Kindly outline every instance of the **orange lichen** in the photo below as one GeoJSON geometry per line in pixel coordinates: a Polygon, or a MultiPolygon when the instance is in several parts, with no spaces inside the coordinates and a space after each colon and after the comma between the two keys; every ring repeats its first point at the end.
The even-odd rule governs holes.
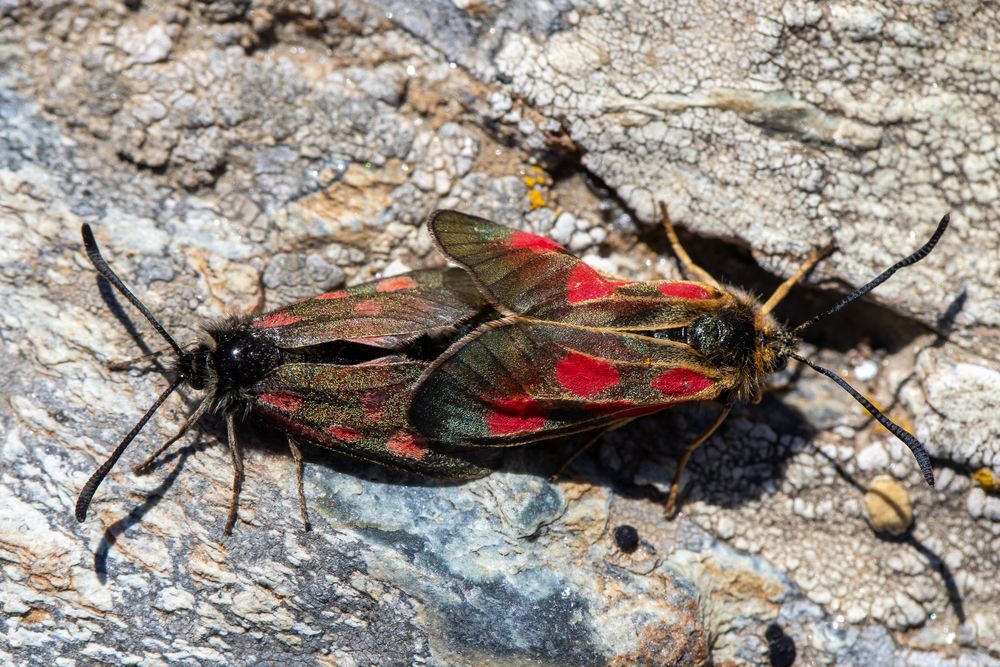
{"type": "Polygon", "coordinates": [[[988,468],[980,468],[972,474],[973,481],[986,491],[990,493],[1000,493],[1000,476],[996,475],[988,468]]]}

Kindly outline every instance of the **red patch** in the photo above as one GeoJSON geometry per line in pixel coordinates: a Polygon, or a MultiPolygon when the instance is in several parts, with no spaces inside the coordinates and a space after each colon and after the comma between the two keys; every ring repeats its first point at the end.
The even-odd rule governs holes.
{"type": "Polygon", "coordinates": [[[321,300],[339,299],[348,297],[349,293],[343,290],[334,291],[322,294],[314,298],[321,300]]]}
{"type": "Polygon", "coordinates": [[[354,314],[360,316],[374,316],[380,314],[382,309],[381,305],[373,299],[363,299],[356,303],[353,310],[354,314]]]}
{"type": "Polygon", "coordinates": [[[412,277],[406,276],[399,276],[382,280],[377,284],[375,288],[377,292],[394,292],[400,290],[417,288],[417,283],[412,277]]]}
{"type": "Polygon", "coordinates": [[[365,417],[369,421],[373,423],[378,422],[381,418],[389,397],[388,393],[384,389],[370,391],[361,398],[361,407],[365,417]]]}
{"type": "Polygon", "coordinates": [[[259,329],[286,326],[298,322],[301,318],[290,314],[286,312],[278,312],[273,314],[254,320],[252,326],[259,329]]]}
{"type": "Polygon", "coordinates": [[[405,431],[396,431],[389,439],[386,443],[386,449],[392,454],[396,456],[413,460],[418,461],[422,460],[427,454],[429,450],[424,443],[423,439],[415,436],[405,431]]]}
{"type": "Polygon", "coordinates": [[[558,361],[555,365],[555,371],[557,379],[564,388],[581,397],[589,397],[619,383],[620,375],[616,368],[607,361],[573,352],[558,361]]]}
{"type": "Polygon", "coordinates": [[[604,297],[612,294],[617,286],[628,284],[624,281],[609,281],[588,265],[581,262],[570,273],[567,283],[567,302],[574,303],[604,297]]]}
{"type": "Polygon", "coordinates": [[[509,398],[501,399],[494,402],[495,408],[489,412],[485,421],[492,435],[504,435],[524,431],[534,431],[542,427],[546,421],[544,412],[533,399],[527,396],[517,396],[509,398]]]}
{"type": "Polygon", "coordinates": [[[715,298],[715,294],[701,286],[693,283],[671,282],[666,282],[658,285],[658,289],[663,295],[682,298],[695,299],[708,299],[715,298]]]}
{"type": "Polygon", "coordinates": [[[563,250],[562,246],[558,243],[548,238],[521,231],[514,231],[508,241],[509,247],[513,249],[525,249],[537,253],[542,253],[563,250]]]}
{"type": "Polygon", "coordinates": [[[277,409],[284,412],[294,413],[304,400],[300,397],[292,394],[277,392],[273,392],[258,395],[258,400],[273,408],[277,409]]]}
{"type": "Polygon", "coordinates": [[[362,433],[352,428],[336,425],[325,427],[324,431],[328,434],[337,439],[348,443],[356,441],[362,437],[362,433]]]}
{"type": "Polygon", "coordinates": [[[664,372],[652,381],[651,386],[664,394],[672,396],[684,396],[695,394],[712,385],[713,381],[698,372],[687,369],[679,368],[664,372]]]}

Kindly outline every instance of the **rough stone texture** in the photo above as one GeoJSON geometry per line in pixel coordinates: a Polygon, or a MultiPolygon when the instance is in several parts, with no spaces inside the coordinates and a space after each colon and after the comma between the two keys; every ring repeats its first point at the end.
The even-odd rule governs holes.
{"type": "MultiPolygon", "coordinates": [[[[205,664],[702,664],[788,664],[996,664],[1000,653],[997,491],[969,479],[981,467],[1000,475],[997,188],[1000,63],[996,7],[964,4],[799,3],[509,2],[32,2],[0,2],[0,401],[0,610],[0,662],[18,664],[117,662],[205,664]],[[946,210],[955,220],[937,251],[807,337],[816,359],[844,373],[920,437],[937,457],[938,487],[923,487],[910,455],[833,384],[813,374],[783,373],[761,406],[742,406],[691,462],[683,516],[667,522],[660,508],[681,444],[711,418],[711,408],[680,409],[638,421],[580,459],[558,485],[544,481],[560,453],[546,446],[510,451],[503,472],[463,486],[433,484],[309,450],[306,487],[316,526],[302,534],[294,504],[294,473],[280,438],[247,425],[240,435],[250,448],[240,524],[232,538],[221,539],[230,473],[218,422],[144,478],[121,465],[101,489],[88,522],[77,526],[70,513],[82,481],[165,384],[158,372],[109,372],[102,362],[138,354],[131,330],[117,321],[79,248],[79,223],[91,222],[115,267],[179,337],[193,336],[200,320],[438,262],[418,221],[435,206],[453,206],[551,235],[608,271],[636,278],[678,274],[654,225],[657,200],[668,201],[696,260],[721,277],[767,292],[814,248],[832,241],[838,248],[780,313],[796,322],[920,244],[946,210]],[[876,534],[865,521],[863,492],[878,474],[890,474],[910,489],[915,526],[898,540],[876,534]],[[631,555],[618,552],[611,533],[624,522],[637,527],[641,544],[631,555]]],[[[173,398],[138,439],[138,451],[166,438],[189,407],[173,398]]]]}

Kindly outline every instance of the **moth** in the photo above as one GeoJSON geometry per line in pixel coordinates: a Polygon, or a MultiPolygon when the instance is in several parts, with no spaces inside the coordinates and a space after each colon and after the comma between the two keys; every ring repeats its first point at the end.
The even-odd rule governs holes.
{"type": "Polygon", "coordinates": [[[720,284],[706,271],[693,263],[681,245],[663,205],[663,223],[673,250],[693,280],[633,282],[604,276],[551,240],[455,211],[436,211],[427,220],[432,239],[445,257],[468,272],[481,294],[501,316],[456,341],[426,368],[409,403],[409,421],[420,434],[441,444],[492,447],[516,445],[580,433],[595,434],[588,443],[642,415],[691,401],[718,401],[722,407],[714,421],[686,446],[679,460],[667,502],[668,514],[676,508],[681,475],[693,452],[720,426],[737,400],[760,402],[766,377],[796,359],[835,381],[911,450],[927,483],[933,486],[932,462],[920,441],[890,420],[836,373],[817,365],[795,352],[803,330],[872,290],[901,268],[919,261],[935,247],[950,222],[946,215],[924,246],[822,313],[791,329],[781,324],[771,315],[774,308],[830,249],[817,251],[763,303],[747,292],[720,284]]]}
{"type": "Polygon", "coordinates": [[[474,326],[491,310],[467,274],[456,267],[417,271],[315,296],[258,316],[239,316],[203,325],[198,341],[182,349],[110,267],[101,254],[90,226],[82,225],[83,246],[96,270],[138,309],[168,345],[174,356],[171,369],[174,379],[85,484],[79,496],[74,516],[82,523],[97,488],[156,410],[181,385],[204,393],[200,403],[172,437],[135,469],[143,472],[205,414],[214,411],[224,417],[234,473],[231,502],[223,533],[230,534],[237,518],[239,497],[244,475],[241,448],[236,436],[236,420],[250,413],[286,433],[296,467],[300,511],[304,525],[309,526],[302,485],[303,466],[299,439],[357,458],[434,477],[465,481],[490,473],[471,456],[452,451],[446,446],[429,447],[426,439],[410,428],[406,417],[413,388],[430,363],[455,338],[474,326]]]}

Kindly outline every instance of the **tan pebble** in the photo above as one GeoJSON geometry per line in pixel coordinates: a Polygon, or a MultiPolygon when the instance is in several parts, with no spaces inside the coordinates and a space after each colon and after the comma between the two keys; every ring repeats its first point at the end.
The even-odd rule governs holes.
{"type": "Polygon", "coordinates": [[[909,491],[893,477],[886,475],[879,475],[872,482],[865,496],[865,508],[870,523],[876,531],[898,536],[906,532],[911,525],[913,516],[909,491]]]}

